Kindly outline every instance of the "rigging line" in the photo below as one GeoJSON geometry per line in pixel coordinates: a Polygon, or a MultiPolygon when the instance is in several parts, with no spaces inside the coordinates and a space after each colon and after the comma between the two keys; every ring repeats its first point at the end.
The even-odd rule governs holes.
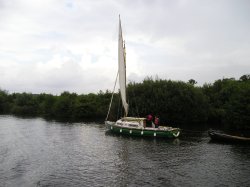
{"type": "MultiPolygon", "coordinates": [[[[117,109],[118,107],[117,114],[117,119],[116,117],[117,121],[119,119],[121,115],[120,109],[121,101],[121,97],[119,93],[119,100],[118,105],[117,109]]],[[[121,105],[121,109],[122,111],[122,107],[121,105]]]]}
{"type": "Polygon", "coordinates": [[[116,85],[119,72],[118,70],[115,81],[115,83],[112,94],[111,100],[109,106],[108,112],[105,120],[107,121],[110,111],[112,103],[113,98],[116,85]]]}

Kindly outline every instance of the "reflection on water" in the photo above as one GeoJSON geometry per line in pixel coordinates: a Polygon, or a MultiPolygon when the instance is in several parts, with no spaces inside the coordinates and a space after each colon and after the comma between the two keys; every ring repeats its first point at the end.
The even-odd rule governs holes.
{"type": "Polygon", "coordinates": [[[223,185],[230,186],[250,186],[249,176],[250,170],[250,149],[249,145],[237,145],[209,143],[209,138],[206,131],[199,133],[185,133],[178,139],[171,140],[159,139],[148,139],[137,137],[130,137],[115,135],[106,132],[104,125],[91,123],[87,124],[82,123],[66,124],[68,123],[49,122],[39,118],[33,119],[22,119],[9,116],[0,116],[0,186],[219,186],[223,185]]]}

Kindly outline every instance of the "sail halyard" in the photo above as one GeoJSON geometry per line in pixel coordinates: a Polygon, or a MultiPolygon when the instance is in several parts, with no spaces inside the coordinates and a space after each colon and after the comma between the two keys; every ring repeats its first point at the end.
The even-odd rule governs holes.
{"type": "Polygon", "coordinates": [[[119,31],[118,48],[118,64],[119,78],[120,90],[122,102],[124,108],[125,114],[126,117],[128,113],[128,105],[126,99],[126,65],[125,58],[126,60],[125,53],[125,46],[122,35],[122,31],[120,17],[119,18],[119,31]]]}

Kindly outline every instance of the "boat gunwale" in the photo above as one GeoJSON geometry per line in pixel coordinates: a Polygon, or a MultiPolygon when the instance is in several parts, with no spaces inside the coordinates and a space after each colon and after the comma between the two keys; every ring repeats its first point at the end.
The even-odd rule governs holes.
{"type": "Polygon", "coordinates": [[[223,141],[239,141],[246,142],[250,142],[250,138],[246,137],[243,137],[231,135],[222,133],[215,132],[213,131],[209,131],[208,133],[209,135],[212,140],[223,141]]]}
{"type": "MultiPolygon", "coordinates": [[[[165,132],[180,131],[180,130],[179,128],[175,128],[169,127],[172,129],[163,129],[147,127],[138,127],[140,128],[136,127],[132,127],[132,126],[130,127],[126,126],[122,126],[115,124],[110,124],[110,126],[114,126],[118,128],[131,129],[135,130],[150,131],[165,132]]],[[[166,127],[165,125],[164,127],[166,127]]]]}

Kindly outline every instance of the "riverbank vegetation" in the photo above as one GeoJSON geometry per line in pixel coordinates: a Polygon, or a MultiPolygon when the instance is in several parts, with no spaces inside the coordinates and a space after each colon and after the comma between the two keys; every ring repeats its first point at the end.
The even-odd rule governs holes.
{"type": "MultiPolygon", "coordinates": [[[[128,91],[129,113],[130,116],[145,116],[150,113],[160,116],[162,123],[169,124],[174,124],[178,126],[194,124],[207,124],[214,125],[219,128],[224,127],[232,129],[250,129],[250,75],[242,75],[239,80],[232,78],[224,78],[216,81],[212,84],[205,84],[202,86],[196,86],[196,81],[191,79],[187,82],[146,78],[143,82],[139,83],[132,82],[128,84],[127,93],[128,91]]],[[[10,114],[22,116],[40,116],[45,118],[74,121],[83,121],[97,119],[104,120],[106,116],[110,100],[112,93],[108,91],[95,94],[92,93],[79,95],[75,93],[64,92],[60,95],[23,93],[14,93],[10,94],[6,91],[0,89],[0,114],[10,114]]],[[[119,94],[115,93],[109,118],[115,120],[123,115],[119,94]]]]}

